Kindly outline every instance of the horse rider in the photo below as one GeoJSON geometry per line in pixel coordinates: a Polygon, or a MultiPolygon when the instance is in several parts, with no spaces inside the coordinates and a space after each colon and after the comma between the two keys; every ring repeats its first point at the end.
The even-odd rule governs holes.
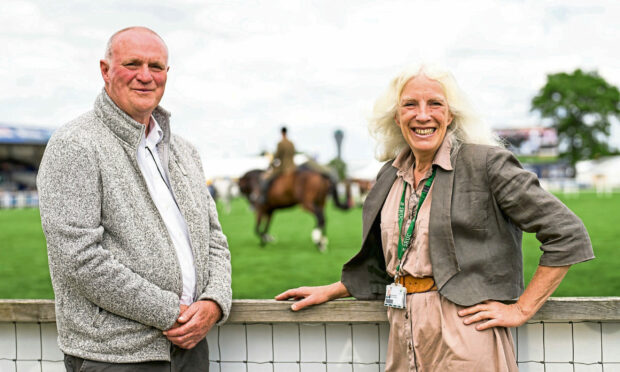
{"type": "Polygon", "coordinates": [[[258,201],[260,205],[267,201],[267,193],[272,182],[279,176],[283,174],[294,172],[296,168],[294,161],[295,149],[295,145],[287,138],[287,128],[282,126],[281,131],[282,138],[277,145],[277,148],[269,169],[261,176],[260,193],[258,201]]]}

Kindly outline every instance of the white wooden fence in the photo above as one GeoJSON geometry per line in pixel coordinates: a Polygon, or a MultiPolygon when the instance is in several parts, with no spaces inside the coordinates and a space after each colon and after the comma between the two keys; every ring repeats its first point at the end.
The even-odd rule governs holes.
{"type": "MultiPolygon", "coordinates": [[[[234,302],[229,323],[212,330],[208,336],[211,372],[315,372],[378,372],[383,371],[389,328],[384,309],[380,303],[361,301],[337,301],[295,314],[288,309],[289,304],[265,300],[240,300],[234,302]]],[[[512,331],[520,370],[542,372],[570,371],[583,372],[620,372],[620,297],[608,298],[552,298],[529,323],[512,331]]],[[[0,300],[0,372],[64,372],[63,357],[56,344],[56,331],[52,301],[34,300],[0,300]]]]}
{"type": "Polygon", "coordinates": [[[39,200],[37,191],[4,191],[0,190],[0,209],[7,208],[36,208],[39,204],[39,200]]]}

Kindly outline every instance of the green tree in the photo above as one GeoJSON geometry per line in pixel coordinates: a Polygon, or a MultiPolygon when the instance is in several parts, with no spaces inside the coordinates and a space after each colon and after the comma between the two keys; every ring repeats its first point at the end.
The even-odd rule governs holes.
{"type": "Polygon", "coordinates": [[[346,163],[342,160],[338,158],[334,158],[327,164],[331,169],[335,170],[337,174],[340,181],[346,179],[347,171],[347,167],[346,163]]]}
{"type": "Polygon", "coordinates": [[[569,161],[572,166],[579,160],[596,158],[611,153],[607,142],[610,132],[610,121],[613,117],[620,118],[620,94],[618,88],[606,82],[596,71],[586,72],[578,69],[571,73],[557,73],[547,75],[547,82],[533,99],[531,110],[539,112],[542,118],[548,119],[557,131],[561,151],[560,157],[569,161]]]}

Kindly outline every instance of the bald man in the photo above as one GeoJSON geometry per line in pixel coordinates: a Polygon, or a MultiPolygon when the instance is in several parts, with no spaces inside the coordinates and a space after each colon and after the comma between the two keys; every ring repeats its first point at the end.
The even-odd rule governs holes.
{"type": "Polygon", "coordinates": [[[142,27],[130,27],[117,32],[110,38],[100,68],[105,85],[91,110],[58,129],[48,143],[37,180],[40,197],[40,214],[47,241],[50,271],[55,294],[59,347],[65,354],[65,365],[68,371],[208,371],[208,350],[205,336],[214,324],[224,322],[229,314],[231,299],[230,257],[227,242],[220,225],[213,200],[208,192],[198,153],[190,143],[170,132],[170,114],[158,105],[165,91],[168,69],[168,50],[162,38],[153,31],[142,27]]]}

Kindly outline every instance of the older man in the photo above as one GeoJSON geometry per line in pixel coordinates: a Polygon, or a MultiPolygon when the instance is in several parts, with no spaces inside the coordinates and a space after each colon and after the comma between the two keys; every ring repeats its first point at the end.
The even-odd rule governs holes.
{"type": "Polygon", "coordinates": [[[110,39],[100,67],[105,86],[95,102],[94,108],[57,130],[47,146],[38,177],[42,223],[47,240],[50,271],[55,292],[59,347],[65,354],[66,370],[121,371],[208,371],[208,352],[205,336],[214,323],[226,321],[231,304],[230,259],[226,238],[222,232],[213,200],[207,190],[198,153],[188,142],[170,133],[169,113],[158,105],[164,93],[168,70],[168,52],[164,41],[154,32],[144,27],[132,27],[117,32],[110,39]]]}

